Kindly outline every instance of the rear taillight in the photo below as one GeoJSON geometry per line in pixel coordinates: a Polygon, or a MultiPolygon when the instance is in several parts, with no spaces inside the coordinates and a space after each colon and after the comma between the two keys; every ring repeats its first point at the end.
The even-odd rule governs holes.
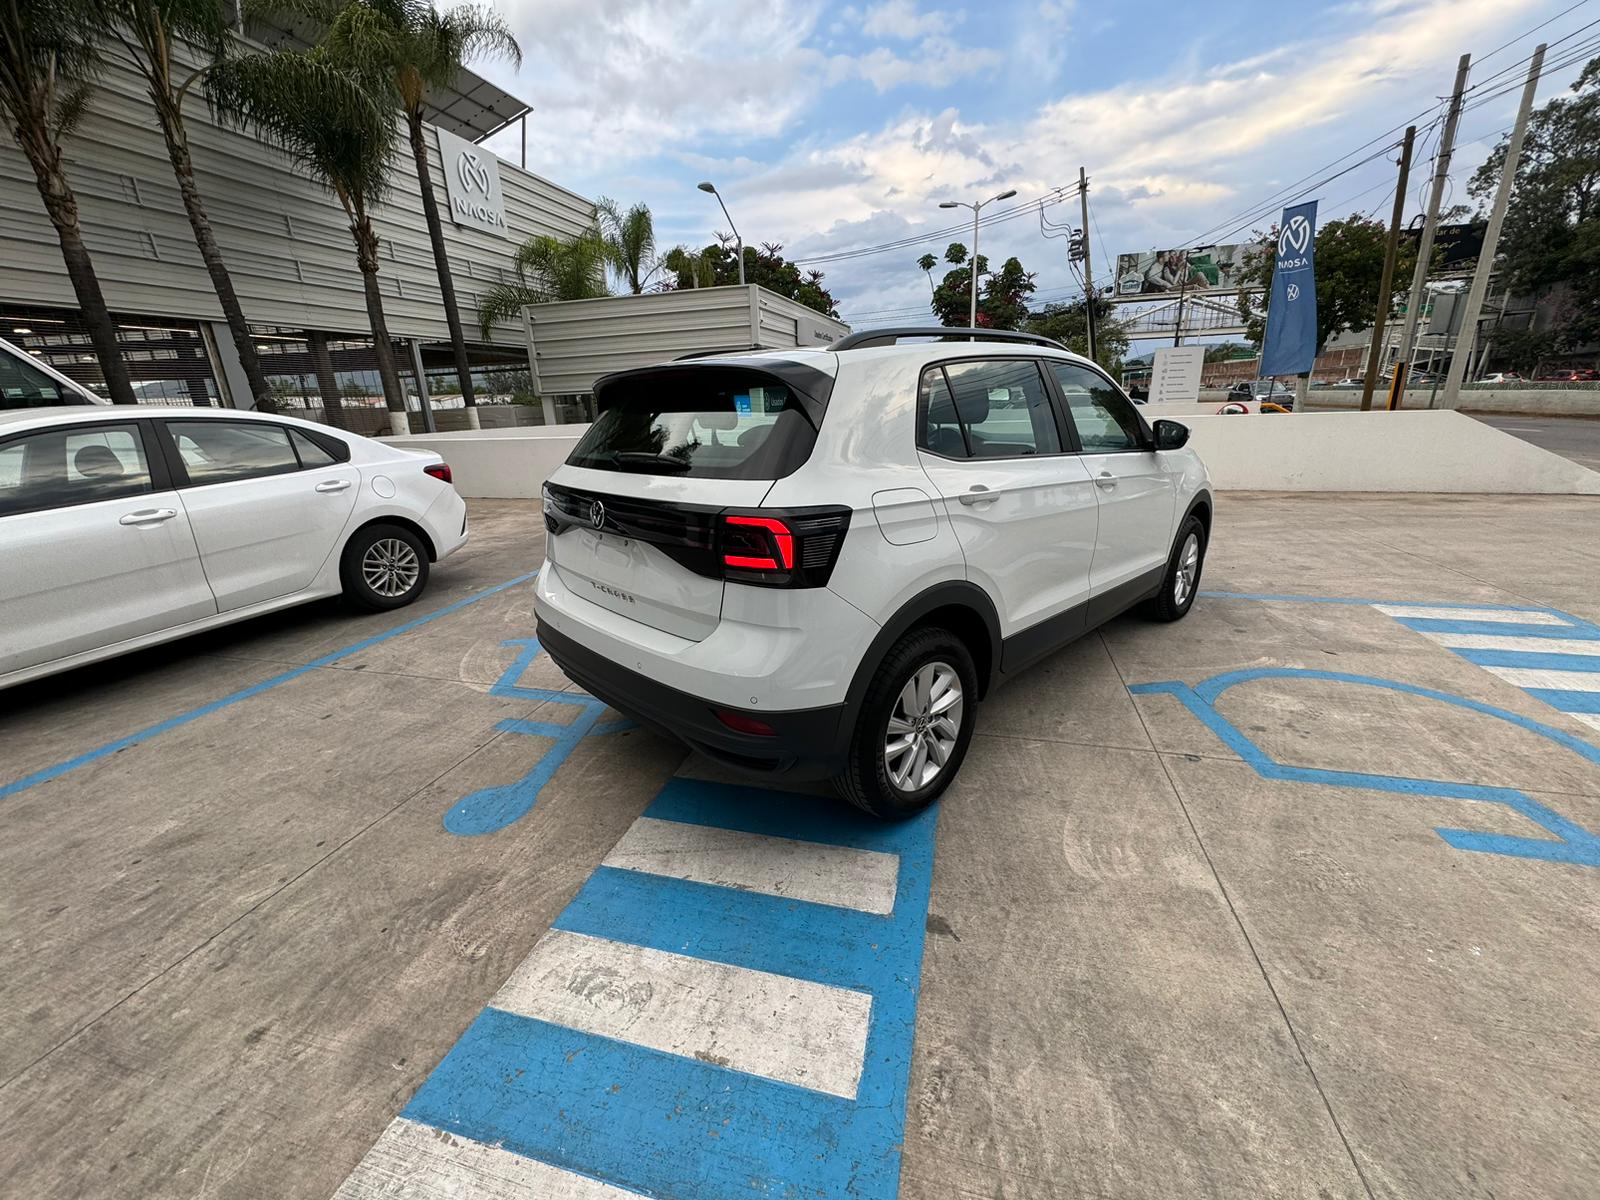
{"type": "Polygon", "coordinates": [[[423,469],[424,473],[441,481],[448,484],[453,484],[453,472],[447,463],[427,464],[423,469]]]}
{"type": "Polygon", "coordinates": [[[766,737],[776,736],[776,731],[770,724],[749,714],[734,710],[714,709],[714,713],[721,723],[730,729],[743,734],[766,737]]]}
{"type": "Polygon", "coordinates": [[[718,520],[718,552],[725,580],[771,587],[825,587],[848,529],[851,509],[831,507],[775,510],[748,513],[724,512],[718,520]]]}

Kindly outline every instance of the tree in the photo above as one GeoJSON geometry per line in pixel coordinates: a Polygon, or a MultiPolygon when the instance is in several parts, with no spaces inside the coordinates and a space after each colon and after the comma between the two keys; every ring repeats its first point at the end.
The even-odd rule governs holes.
{"type": "MultiPolygon", "coordinates": [[[[1328,337],[1342,330],[1359,332],[1370,327],[1376,317],[1377,300],[1387,242],[1387,228],[1384,222],[1353,214],[1347,218],[1327,221],[1315,236],[1315,278],[1317,309],[1316,351],[1320,354],[1328,337]]],[[[1276,227],[1255,237],[1255,248],[1246,252],[1239,276],[1241,287],[1238,299],[1240,313],[1245,319],[1247,340],[1260,347],[1265,331],[1266,307],[1275,266],[1278,231],[1276,227]],[[1262,294],[1252,295],[1246,288],[1263,288],[1262,294]]],[[[1394,278],[1409,279],[1414,269],[1416,249],[1401,240],[1394,278]]],[[[1397,292],[1393,300],[1399,299],[1404,292],[1397,292]]]]}
{"type": "MultiPolygon", "coordinates": [[[[1075,301],[1048,303],[1042,310],[1030,316],[1025,325],[1026,330],[1061,342],[1076,353],[1088,355],[1087,322],[1087,301],[1081,298],[1075,301]]],[[[1094,304],[1096,331],[1096,361],[1110,373],[1119,373],[1130,342],[1125,325],[1114,316],[1115,307],[1102,297],[1095,297],[1094,304]]]]}
{"type": "Polygon", "coordinates": [[[309,0],[328,25],[321,45],[352,69],[386,71],[405,120],[461,393],[468,410],[476,408],[476,395],[433,182],[424,124],[424,104],[433,91],[452,85],[467,62],[489,55],[500,55],[520,67],[522,50],[503,19],[490,9],[464,3],[441,13],[425,0],[309,0]]]}
{"type": "Polygon", "coordinates": [[[645,284],[661,265],[655,258],[655,240],[651,210],[643,203],[635,204],[623,214],[614,200],[601,196],[596,202],[596,215],[607,248],[609,263],[634,295],[642,294],[645,284]]]}
{"type": "Polygon", "coordinates": [[[610,260],[609,249],[598,227],[593,226],[568,240],[542,234],[529,238],[518,248],[514,260],[516,282],[495,284],[481,299],[477,318],[483,335],[486,339],[493,324],[516,317],[528,305],[603,297],[610,294],[603,271],[610,260]]]}
{"type": "Polygon", "coordinates": [[[183,110],[184,104],[204,69],[190,71],[173,65],[174,42],[188,42],[212,62],[226,57],[233,43],[224,6],[213,0],[109,0],[108,8],[116,34],[145,80],[195,242],[221,307],[256,405],[270,409],[275,390],[268,387],[255,345],[197,185],[183,110]]]}
{"type": "Polygon", "coordinates": [[[8,0],[0,10],[0,107],[35,176],[37,189],[56,235],[74,294],[113,403],[136,404],[128,370],[118,347],[115,329],[81,231],[77,198],[65,172],[62,145],[83,116],[101,61],[96,41],[105,23],[92,0],[8,0]]]}
{"type": "Polygon", "coordinates": [[[352,58],[320,46],[309,51],[276,51],[242,56],[219,63],[206,75],[206,87],[215,107],[226,119],[250,126],[283,149],[291,161],[334,195],[346,213],[363,284],[375,358],[394,434],[409,433],[406,405],[387,327],[378,280],[379,241],[370,212],[388,190],[398,137],[391,81],[379,59],[359,75],[351,67],[352,58]]]}
{"type": "MultiPolygon", "coordinates": [[[[824,283],[823,273],[817,270],[804,271],[783,257],[781,244],[765,243],[759,249],[748,245],[743,248],[746,282],[757,285],[832,317],[838,317],[836,303],[824,283]]],[[[719,234],[717,242],[693,253],[678,247],[664,259],[664,265],[674,274],[673,287],[736,285],[739,281],[738,260],[732,236],[719,234]]]]}
{"type": "Polygon", "coordinates": [[[933,254],[925,254],[918,259],[917,265],[928,277],[931,292],[936,292],[937,287],[932,278],[932,272],[938,261],[933,254]]]}
{"type": "MultiPolygon", "coordinates": [[[[1498,247],[1505,285],[1520,292],[1540,292],[1565,284],[1571,291],[1559,311],[1558,340],[1562,346],[1574,346],[1600,338],[1600,57],[1590,61],[1572,87],[1572,96],[1554,98],[1532,114],[1515,178],[1513,200],[1508,209],[1498,247]]],[[[1467,185],[1470,194],[1482,203],[1492,199],[1503,167],[1508,139],[1503,138],[1467,185]]],[[[1495,333],[1497,350],[1506,347],[1505,330],[1495,333]]]]}
{"type": "Polygon", "coordinates": [[[969,262],[967,248],[961,243],[950,243],[943,258],[953,266],[933,292],[931,307],[941,324],[950,327],[968,327],[971,313],[971,271],[975,265],[980,279],[988,277],[981,285],[976,319],[979,327],[1009,330],[1020,329],[1028,317],[1027,299],[1035,291],[1034,274],[1025,271],[1017,257],[1007,259],[998,273],[988,276],[988,258],[979,254],[975,264],[969,262]]]}

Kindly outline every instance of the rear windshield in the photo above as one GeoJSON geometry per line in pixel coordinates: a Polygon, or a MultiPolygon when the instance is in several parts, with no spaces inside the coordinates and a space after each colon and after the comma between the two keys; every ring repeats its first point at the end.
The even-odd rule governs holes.
{"type": "Polygon", "coordinates": [[[601,398],[602,412],[567,460],[570,465],[598,469],[722,479],[777,479],[791,473],[807,460],[817,432],[801,399],[782,383],[768,376],[720,371],[681,371],[612,380],[601,398]]]}

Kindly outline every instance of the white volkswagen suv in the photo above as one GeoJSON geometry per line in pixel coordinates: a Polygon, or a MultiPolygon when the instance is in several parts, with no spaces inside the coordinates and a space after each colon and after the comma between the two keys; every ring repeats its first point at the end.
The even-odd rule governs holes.
{"type": "Polygon", "coordinates": [[[1136,604],[1158,620],[1178,620],[1193,604],[1213,518],[1208,476],[1181,423],[1159,419],[1151,429],[1121,390],[1092,363],[1043,338],[983,330],[918,329],[854,333],[829,347],[700,357],[609,375],[595,385],[600,416],[543,489],[548,556],[537,580],[539,641],[569,678],[623,712],[676,735],[704,755],[750,774],[833,780],[846,799],[880,818],[906,817],[932,803],[956,775],[973,733],[978,703],[998,682],[1136,604]]]}

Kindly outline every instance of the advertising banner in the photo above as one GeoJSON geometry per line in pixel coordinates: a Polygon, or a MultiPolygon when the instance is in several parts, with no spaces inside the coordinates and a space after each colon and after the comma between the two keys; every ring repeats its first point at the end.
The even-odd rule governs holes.
{"type": "Polygon", "coordinates": [[[1114,298],[1119,301],[1171,297],[1182,293],[1188,295],[1237,291],[1245,254],[1252,248],[1244,243],[1193,248],[1127,253],[1118,255],[1114,298]]]}
{"type": "Polygon", "coordinates": [[[1162,347],[1156,350],[1154,356],[1149,403],[1156,404],[1165,402],[1198,403],[1206,348],[1202,345],[1177,347],[1162,347]]]}
{"type": "Polygon", "coordinates": [[[1265,378],[1309,372],[1313,367],[1317,346],[1317,317],[1314,266],[1314,247],[1317,201],[1313,201],[1283,209],[1268,307],[1260,373],[1265,378]]]}

